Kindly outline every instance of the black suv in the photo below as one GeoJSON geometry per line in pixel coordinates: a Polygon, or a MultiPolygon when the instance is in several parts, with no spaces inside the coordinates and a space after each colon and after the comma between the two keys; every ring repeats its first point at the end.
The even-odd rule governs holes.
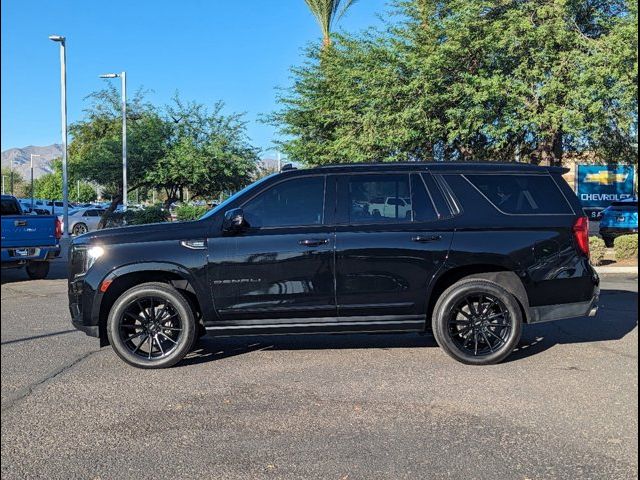
{"type": "Polygon", "coordinates": [[[177,363],[191,350],[196,338],[206,332],[219,336],[308,333],[395,332],[432,332],[439,345],[451,356],[464,363],[480,365],[496,363],[506,358],[518,344],[523,324],[596,314],[600,280],[589,262],[588,224],[578,200],[562,177],[563,169],[517,164],[405,163],[333,166],[308,169],[289,169],[265,178],[240,191],[196,221],[157,224],[104,230],[77,237],[70,246],[69,299],[74,326],[110,345],[124,361],[141,368],[166,367],[177,363]]]}

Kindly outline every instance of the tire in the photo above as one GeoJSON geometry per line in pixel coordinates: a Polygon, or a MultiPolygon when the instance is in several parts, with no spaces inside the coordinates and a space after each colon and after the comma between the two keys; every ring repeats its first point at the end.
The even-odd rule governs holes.
{"type": "Polygon", "coordinates": [[[196,335],[196,322],[188,301],[173,287],[163,283],[152,282],[139,285],[124,292],[114,303],[109,313],[106,328],[109,341],[116,354],[127,363],[135,367],[149,369],[170,367],[182,360],[192,348],[196,335]]]}
{"type": "Polygon", "coordinates": [[[439,346],[450,356],[460,362],[471,365],[487,365],[499,363],[512,353],[519,341],[522,333],[523,318],[520,306],[515,297],[497,283],[487,280],[474,278],[460,281],[446,289],[438,299],[433,313],[432,326],[434,336],[439,346]]]}
{"type": "Polygon", "coordinates": [[[46,278],[49,272],[50,266],[49,261],[30,261],[26,267],[26,271],[30,279],[36,280],[46,278]]]}
{"type": "Polygon", "coordinates": [[[615,237],[609,236],[605,236],[603,235],[602,237],[606,247],[609,248],[613,248],[614,246],[614,241],[615,237]]]}
{"type": "Polygon", "coordinates": [[[73,226],[72,231],[72,235],[78,236],[86,233],[89,231],[87,225],[83,223],[77,223],[73,226]]]}

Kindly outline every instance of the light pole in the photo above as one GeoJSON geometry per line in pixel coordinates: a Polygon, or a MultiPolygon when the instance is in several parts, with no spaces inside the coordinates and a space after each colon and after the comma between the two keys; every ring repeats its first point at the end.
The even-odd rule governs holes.
{"type": "Polygon", "coordinates": [[[122,157],[123,179],[123,196],[122,200],[123,204],[123,211],[127,211],[127,133],[126,110],[126,72],[122,71],[120,74],[114,73],[100,75],[100,78],[121,78],[121,87],[122,103],[121,107],[122,111],[122,157]]]}
{"type": "Polygon", "coordinates": [[[13,197],[14,193],[14,162],[13,157],[10,162],[10,193],[13,197]]]}
{"type": "Polygon", "coordinates": [[[67,112],[66,89],[66,40],[64,36],[56,35],[50,35],[48,39],[60,44],[60,53],[61,75],[60,79],[61,85],[61,116],[62,138],[62,160],[63,204],[63,238],[69,238],[68,205],[68,189],[67,166],[67,112]]]}
{"type": "Polygon", "coordinates": [[[40,155],[38,154],[31,154],[30,157],[30,165],[31,187],[31,209],[33,212],[34,206],[34,178],[33,161],[34,157],[40,157],[40,155]]]}

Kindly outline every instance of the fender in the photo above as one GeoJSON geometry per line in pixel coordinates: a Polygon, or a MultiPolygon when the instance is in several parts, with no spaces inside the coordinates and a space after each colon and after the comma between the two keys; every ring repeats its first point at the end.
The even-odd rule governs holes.
{"type": "Polygon", "coordinates": [[[126,264],[118,267],[110,272],[102,278],[98,284],[95,299],[93,303],[92,317],[97,320],[99,317],[103,298],[105,293],[101,292],[99,286],[106,281],[114,281],[118,278],[133,273],[146,271],[167,272],[173,274],[183,279],[186,283],[185,287],[190,287],[198,299],[203,316],[206,319],[215,318],[215,310],[210,292],[205,277],[204,282],[200,281],[186,268],[176,263],[163,261],[153,262],[141,262],[126,264]]]}

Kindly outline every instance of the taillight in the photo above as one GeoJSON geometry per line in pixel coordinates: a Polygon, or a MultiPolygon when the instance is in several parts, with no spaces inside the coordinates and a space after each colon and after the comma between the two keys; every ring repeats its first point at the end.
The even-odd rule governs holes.
{"type": "Polygon", "coordinates": [[[590,254],[589,247],[589,222],[587,217],[583,216],[578,218],[575,222],[573,226],[573,232],[576,244],[581,253],[582,253],[588,258],[590,254]]]}
{"type": "Polygon", "coordinates": [[[55,228],[54,232],[56,239],[60,239],[62,235],[62,221],[58,218],[56,216],[55,221],[55,228]]]}

